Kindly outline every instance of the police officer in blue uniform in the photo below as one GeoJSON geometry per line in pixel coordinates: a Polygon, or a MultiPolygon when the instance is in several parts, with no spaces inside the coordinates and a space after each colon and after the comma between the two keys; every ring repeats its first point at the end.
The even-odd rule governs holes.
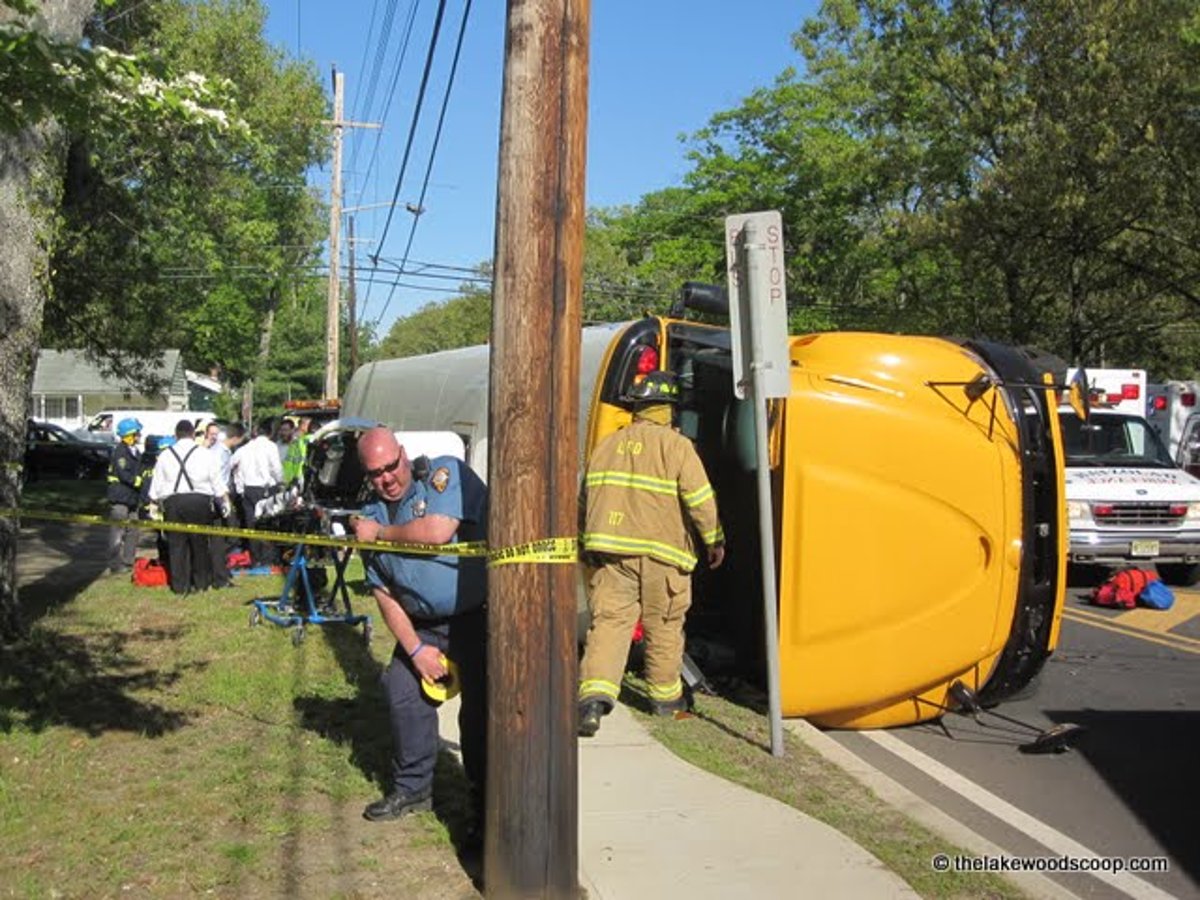
{"type": "MultiPolygon", "coordinates": [[[[363,816],[372,821],[385,821],[431,807],[434,768],[439,747],[437,706],[421,685],[434,686],[450,677],[449,664],[455,665],[461,694],[459,724],[463,763],[475,800],[476,830],[482,820],[483,783],[486,770],[486,562],[482,557],[410,555],[375,552],[366,555],[367,582],[376,597],[381,616],[398,642],[382,679],[388,701],[393,743],[390,789],[384,797],[366,806],[363,816]]],[[[358,540],[448,544],[486,540],[487,492],[482,480],[465,463],[453,457],[410,460],[390,429],[377,427],[363,433],[358,442],[358,456],[377,497],[352,522],[358,540]]]]}

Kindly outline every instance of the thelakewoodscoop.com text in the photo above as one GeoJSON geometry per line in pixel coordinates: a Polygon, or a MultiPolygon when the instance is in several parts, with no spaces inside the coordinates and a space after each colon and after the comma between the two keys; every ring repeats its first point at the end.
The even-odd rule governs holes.
{"type": "Polygon", "coordinates": [[[1019,872],[1064,873],[1133,872],[1164,873],[1170,870],[1169,860],[1165,857],[1117,857],[1060,855],[1044,856],[1032,856],[935,854],[930,862],[934,871],[970,873],[975,872],[1019,872]]]}

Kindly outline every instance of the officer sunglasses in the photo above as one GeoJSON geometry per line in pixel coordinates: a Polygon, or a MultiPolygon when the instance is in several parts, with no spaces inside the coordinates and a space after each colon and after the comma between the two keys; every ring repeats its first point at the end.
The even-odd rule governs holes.
{"type": "Polygon", "coordinates": [[[366,470],[365,474],[370,479],[377,479],[396,470],[400,464],[402,457],[398,454],[395,460],[391,463],[378,468],[366,470]]]}

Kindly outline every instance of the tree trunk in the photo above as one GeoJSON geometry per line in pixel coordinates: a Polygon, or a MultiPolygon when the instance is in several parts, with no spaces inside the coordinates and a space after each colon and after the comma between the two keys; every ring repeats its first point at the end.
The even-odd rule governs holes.
{"type": "MultiPolygon", "coordinates": [[[[24,453],[27,409],[41,332],[49,270],[48,266],[53,216],[61,191],[66,145],[62,131],[49,121],[16,135],[0,134],[0,235],[5,236],[0,248],[0,463],[0,508],[14,508],[20,503],[20,468],[24,453]]],[[[26,632],[16,588],[16,551],[18,524],[14,518],[0,517],[0,642],[14,640],[26,632]]],[[[61,39],[79,39],[86,16],[92,12],[92,0],[44,0],[36,28],[61,39]]],[[[12,19],[12,12],[0,6],[0,21],[12,19]]]]}
{"type": "MultiPolygon", "coordinates": [[[[261,373],[265,368],[269,357],[274,315],[278,302],[279,286],[273,286],[270,292],[268,306],[264,317],[260,339],[260,346],[255,371],[261,373]]],[[[252,376],[246,380],[243,386],[242,401],[242,420],[248,431],[248,437],[254,437],[250,431],[253,420],[253,399],[255,380],[252,376]]]]}

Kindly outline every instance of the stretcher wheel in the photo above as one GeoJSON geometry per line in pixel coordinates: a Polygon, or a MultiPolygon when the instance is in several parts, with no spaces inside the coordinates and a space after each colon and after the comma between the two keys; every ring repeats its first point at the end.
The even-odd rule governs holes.
{"type": "Polygon", "coordinates": [[[253,628],[261,625],[262,617],[261,613],[257,607],[252,607],[252,608],[249,614],[249,626],[253,628]]]}
{"type": "Polygon", "coordinates": [[[371,645],[373,636],[373,624],[369,621],[365,621],[363,628],[363,635],[364,643],[368,648],[371,645]]]}
{"type": "Polygon", "coordinates": [[[294,646],[299,647],[303,642],[305,638],[305,628],[301,625],[294,628],[292,634],[292,641],[294,646]]]}

